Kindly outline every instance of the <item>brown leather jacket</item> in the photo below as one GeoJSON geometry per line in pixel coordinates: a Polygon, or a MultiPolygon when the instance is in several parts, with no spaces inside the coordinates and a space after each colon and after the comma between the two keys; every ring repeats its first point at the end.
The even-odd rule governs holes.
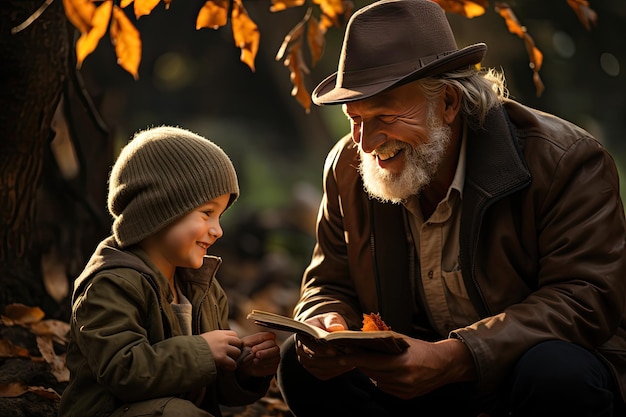
{"type": "MultiPolygon", "coordinates": [[[[604,148],[585,131],[559,118],[533,110],[512,101],[506,101],[503,106],[490,112],[483,129],[468,133],[466,180],[463,192],[460,246],[460,263],[467,291],[482,320],[452,332],[450,336],[462,339],[472,352],[478,372],[478,382],[481,389],[488,391],[499,384],[518,358],[533,345],[551,339],[570,341],[595,351],[612,367],[624,398],[626,391],[626,324],[625,320],[626,280],[625,218],[614,161],[604,148]]],[[[352,328],[360,328],[362,313],[378,312],[394,330],[416,337],[423,337],[416,319],[424,314],[419,305],[419,280],[411,237],[402,205],[382,204],[365,195],[357,169],[359,156],[349,136],[340,140],[328,155],[324,171],[324,194],[317,223],[317,240],[310,266],[304,274],[301,298],[295,310],[296,317],[303,318],[329,311],[340,312],[352,328]]]]}

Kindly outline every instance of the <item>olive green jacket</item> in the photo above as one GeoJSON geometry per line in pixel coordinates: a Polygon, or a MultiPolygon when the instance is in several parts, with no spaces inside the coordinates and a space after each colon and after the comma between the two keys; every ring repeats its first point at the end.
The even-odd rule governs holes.
{"type": "MultiPolygon", "coordinates": [[[[536,343],[555,339],[569,341],[592,350],[610,366],[624,396],[626,389],[626,227],[617,171],[613,160],[606,150],[585,131],[559,118],[509,101],[489,113],[483,129],[468,131],[465,182],[463,193],[460,238],[460,265],[469,298],[482,319],[456,330],[449,336],[462,339],[474,357],[480,390],[489,391],[501,384],[519,357],[536,343]]],[[[303,278],[302,294],[294,312],[300,319],[331,311],[340,312],[354,329],[361,326],[362,313],[379,312],[392,329],[419,338],[431,337],[420,318],[429,315],[420,299],[419,263],[404,209],[401,205],[384,204],[367,197],[358,170],[358,152],[350,137],[343,137],[329,153],[324,170],[324,193],[317,223],[317,242],[310,265],[303,278]]]]}
{"type": "Polygon", "coordinates": [[[229,329],[227,296],[214,276],[221,262],[220,258],[207,256],[203,266],[197,270],[179,268],[176,273],[181,290],[193,305],[192,320],[193,335],[183,335],[177,320],[170,306],[173,296],[166,279],[151,262],[145,253],[137,247],[127,250],[120,250],[110,236],[99,245],[80,277],[75,282],[71,320],[71,335],[66,360],[71,376],[70,382],[63,394],[60,406],[60,417],[81,416],[107,416],[123,404],[162,397],[177,396],[182,398],[204,392],[204,398],[200,406],[214,415],[220,415],[219,404],[238,405],[252,403],[264,395],[269,385],[268,378],[254,378],[252,391],[238,385],[235,373],[217,369],[207,342],[198,334],[219,329],[229,329]]]}

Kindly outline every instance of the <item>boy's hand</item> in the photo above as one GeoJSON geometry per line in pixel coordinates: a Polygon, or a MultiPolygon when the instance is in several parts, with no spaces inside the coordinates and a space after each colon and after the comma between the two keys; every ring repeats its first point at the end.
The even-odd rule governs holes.
{"type": "Polygon", "coordinates": [[[280,349],[276,342],[276,335],[271,332],[260,332],[242,338],[243,345],[242,354],[238,361],[238,371],[243,374],[250,376],[261,377],[272,375],[276,372],[280,359],[280,349]]]}
{"type": "Polygon", "coordinates": [[[204,338],[211,350],[217,367],[218,368],[230,371],[234,371],[237,367],[237,358],[241,355],[242,341],[233,330],[216,330],[201,334],[200,336],[204,338]]]}

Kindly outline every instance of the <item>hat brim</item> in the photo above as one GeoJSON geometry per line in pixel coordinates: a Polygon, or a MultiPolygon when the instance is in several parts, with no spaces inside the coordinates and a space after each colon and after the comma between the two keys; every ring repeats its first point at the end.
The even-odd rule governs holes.
{"type": "Polygon", "coordinates": [[[365,99],[404,83],[453,70],[466,66],[473,65],[480,63],[486,54],[487,48],[486,44],[482,43],[467,46],[467,47],[445,56],[416,70],[410,72],[404,76],[382,82],[345,87],[336,85],[337,76],[337,72],[331,75],[318,84],[312,94],[312,101],[317,105],[325,105],[340,104],[365,99]]]}

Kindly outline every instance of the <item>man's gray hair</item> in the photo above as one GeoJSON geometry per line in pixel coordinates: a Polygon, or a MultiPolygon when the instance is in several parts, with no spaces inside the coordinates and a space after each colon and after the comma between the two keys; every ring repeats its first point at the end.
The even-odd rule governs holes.
{"type": "Polygon", "coordinates": [[[427,99],[433,99],[448,85],[455,87],[462,92],[461,114],[472,128],[481,128],[488,112],[494,107],[502,103],[504,99],[508,97],[508,92],[506,88],[504,74],[493,69],[478,70],[473,66],[464,68],[440,74],[435,77],[424,78],[416,81],[417,86],[425,93],[427,99]]]}

